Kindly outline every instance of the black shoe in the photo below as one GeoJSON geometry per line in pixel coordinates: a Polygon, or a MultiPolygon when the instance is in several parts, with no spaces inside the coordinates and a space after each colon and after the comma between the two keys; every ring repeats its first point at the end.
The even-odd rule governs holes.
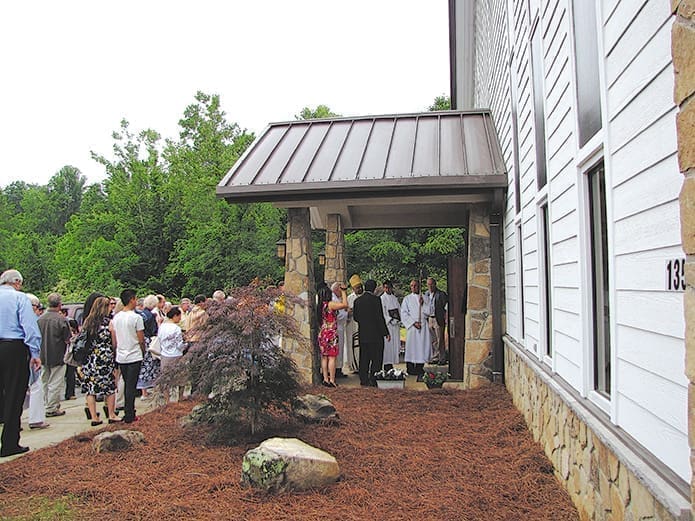
{"type": "Polygon", "coordinates": [[[7,451],[0,451],[0,457],[7,457],[28,452],[29,451],[29,447],[18,446],[17,448],[11,449],[7,451]]]}
{"type": "Polygon", "coordinates": [[[327,387],[331,387],[331,386],[330,382],[323,380],[322,382],[322,386],[327,387]]]}
{"type": "Polygon", "coordinates": [[[423,375],[418,375],[416,381],[419,382],[423,382],[423,375]]]}
{"type": "Polygon", "coordinates": [[[342,372],[342,370],[336,370],[335,378],[347,378],[347,375],[342,372]]]}

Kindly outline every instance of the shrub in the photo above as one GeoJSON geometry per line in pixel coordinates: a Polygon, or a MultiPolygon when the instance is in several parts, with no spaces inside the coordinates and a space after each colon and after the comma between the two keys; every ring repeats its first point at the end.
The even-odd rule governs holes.
{"type": "MultiPolygon", "coordinates": [[[[302,342],[295,320],[289,316],[276,310],[273,304],[280,296],[279,289],[264,289],[253,285],[233,290],[231,298],[222,303],[208,301],[208,320],[200,330],[200,340],[194,344],[172,369],[162,374],[158,382],[161,387],[170,387],[185,379],[191,383],[193,395],[202,399],[202,404],[194,409],[189,419],[194,423],[212,424],[214,435],[226,435],[240,427],[255,434],[268,425],[276,412],[288,413],[300,387],[298,370],[292,358],[277,345],[280,333],[284,339],[292,338],[302,342]]],[[[284,295],[285,301],[297,300],[284,295]]]]}

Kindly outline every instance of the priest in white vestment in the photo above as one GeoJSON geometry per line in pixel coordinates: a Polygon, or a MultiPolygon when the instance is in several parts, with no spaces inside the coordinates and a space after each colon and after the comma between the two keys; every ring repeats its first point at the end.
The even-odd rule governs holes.
{"type": "Polygon", "coordinates": [[[427,320],[432,313],[431,303],[428,299],[424,299],[420,292],[420,282],[413,279],[410,284],[411,293],[404,298],[400,309],[401,321],[407,332],[405,350],[405,358],[408,374],[417,376],[417,380],[421,382],[424,372],[424,365],[430,358],[432,351],[432,342],[427,320]]]}
{"type": "Polygon", "coordinates": [[[393,293],[393,286],[391,282],[387,280],[383,282],[383,288],[384,292],[381,296],[382,309],[385,321],[390,335],[390,339],[384,343],[384,351],[383,362],[385,371],[392,369],[394,365],[399,364],[400,340],[400,306],[397,298],[393,293]]]}

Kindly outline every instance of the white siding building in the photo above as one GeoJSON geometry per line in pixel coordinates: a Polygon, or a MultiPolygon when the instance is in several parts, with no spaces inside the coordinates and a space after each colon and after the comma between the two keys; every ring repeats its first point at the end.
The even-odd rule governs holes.
{"type": "Polygon", "coordinates": [[[588,518],[602,519],[606,512],[637,510],[637,484],[627,498],[620,490],[619,467],[655,498],[654,509],[664,508],[675,518],[690,513],[689,490],[692,475],[688,437],[688,381],[685,375],[683,292],[685,286],[678,197],[684,179],[679,170],[671,38],[674,17],[670,0],[450,0],[453,32],[452,88],[453,108],[487,107],[492,111],[509,175],[503,233],[506,322],[506,383],[535,435],[541,441],[576,503],[588,518]],[[623,499],[617,501],[592,473],[594,448],[597,455],[605,449],[618,459],[618,467],[598,468],[623,499]],[[588,442],[562,428],[578,419],[592,434],[588,442]]]}

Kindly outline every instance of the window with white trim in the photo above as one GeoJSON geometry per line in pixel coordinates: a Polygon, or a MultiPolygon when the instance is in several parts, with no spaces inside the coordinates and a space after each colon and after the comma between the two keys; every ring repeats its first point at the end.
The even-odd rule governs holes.
{"type": "Polygon", "coordinates": [[[599,62],[597,24],[595,2],[584,0],[572,0],[572,11],[574,42],[576,90],[577,98],[576,114],[578,121],[578,130],[579,146],[583,147],[602,127],[599,68],[599,62]]]}
{"type": "Polygon", "coordinates": [[[543,354],[547,357],[553,357],[553,334],[552,311],[553,302],[552,299],[552,281],[551,272],[552,268],[551,255],[550,218],[548,204],[546,200],[539,208],[539,255],[541,274],[541,305],[543,338],[545,347],[543,354]]]}
{"type": "Polygon", "coordinates": [[[594,389],[599,393],[607,397],[611,396],[611,354],[609,288],[609,277],[605,173],[603,160],[599,164],[587,171],[586,180],[588,187],[591,255],[593,334],[593,366],[594,372],[593,379],[594,389]]]}
{"type": "Polygon", "coordinates": [[[534,24],[530,41],[531,63],[531,70],[533,89],[534,124],[535,138],[535,152],[537,181],[537,185],[539,189],[545,186],[547,182],[546,159],[545,113],[544,106],[543,77],[544,72],[542,61],[541,35],[540,20],[537,18],[534,24]]]}

